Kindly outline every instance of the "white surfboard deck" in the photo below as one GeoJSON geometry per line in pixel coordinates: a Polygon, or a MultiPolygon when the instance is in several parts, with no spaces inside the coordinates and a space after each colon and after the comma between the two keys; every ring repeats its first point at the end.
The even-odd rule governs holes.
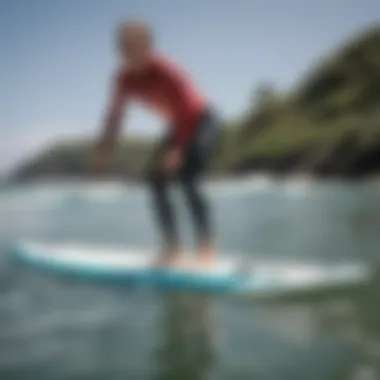
{"type": "Polygon", "coordinates": [[[13,257],[29,266],[58,274],[67,275],[106,282],[169,288],[176,290],[184,289],[201,292],[216,292],[265,295],[278,295],[301,291],[312,291],[322,288],[341,287],[365,283],[370,279],[370,270],[368,266],[359,263],[335,264],[326,265],[310,263],[258,261],[244,261],[233,255],[224,255],[218,258],[216,263],[212,268],[202,269],[183,264],[173,268],[157,268],[152,265],[157,257],[151,251],[122,247],[102,247],[98,245],[41,243],[37,242],[22,242],[15,245],[12,250],[13,257]]]}

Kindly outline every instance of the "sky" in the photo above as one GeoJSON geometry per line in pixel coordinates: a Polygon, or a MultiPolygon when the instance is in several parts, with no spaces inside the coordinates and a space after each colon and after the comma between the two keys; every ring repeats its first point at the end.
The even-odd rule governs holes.
{"type": "MultiPolygon", "coordinates": [[[[115,48],[115,28],[124,18],[139,18],[150,23],[155,31],[158,48],[183,65],[224,117],[236,117],[242,114],[252,99],[255,89],[262,83],[269,82],[282,91],[294,86],[328,53],[365,28],[380,22],[379,0],[180,0],[0,0],[0,172],[11,169],[22,159],[48,144],[77,136],[97,137],[110,89],[110,80],[118,61],[115,48]]],[[[124,125],[124,133],[132,135],[160,133],[164,122],[137,105],[128,112],[124,125]]]]}

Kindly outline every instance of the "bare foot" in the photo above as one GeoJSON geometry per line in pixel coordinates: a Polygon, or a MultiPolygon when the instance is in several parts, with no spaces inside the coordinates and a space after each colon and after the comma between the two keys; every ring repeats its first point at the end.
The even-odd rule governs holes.
{"type": "Polygon", "coordinates": [[[176,249],[170,249],[172,250],[167,250],[163,252],[153,265],[156,267],[160,267],[158,268],[165,267],[171,267],[176,265],[180,257],[180,251],[176,249]]]}
{"type": "Polygon", "coordinates": [[[206,244],[202,244],[199,249],[197,255],[196,266],[200,268],[208,268],[212,266],[214,264],[215,260],[215,252],[211,244],[207,243],[206,244]]]}
{"type": "Polygon", "coordinates": [[[214,259],[209,257],[199,257],[197,261],[197,267],[202,269],[206,269],[211,268],[214,264],[214,259]]]}

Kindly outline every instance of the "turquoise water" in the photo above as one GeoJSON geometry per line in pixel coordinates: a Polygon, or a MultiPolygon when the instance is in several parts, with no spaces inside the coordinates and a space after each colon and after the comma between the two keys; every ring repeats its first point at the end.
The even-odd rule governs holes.
{"type": "MultiPolygon", "coordinates": [[[[15,266],[7,260],[7,244],[21,238],[62,241],[108,242],[155,248],[158,237],[151,216],[150,200],[144,188],[118,185],[97,186],[62,183],[47,183],[4,191],[0,199],[0,379],[163,379],[219,379],[377,379],[380,375],[380,282],[375,278],[366,288],[338,294],[328,292],[322,295],[264,303],[186,294],[174,294],[93,284],[45,275],[15,266]]],[[[254,257],[287,258],[328,262],[362,259],[376,269],[380,261],[380,188],[373,185],[355,184],[292,182],[279,183],[263,177],[258,179],[205,186],[213,206],[218,247],[221,251],[243,254],[254,257]]],[[[175,193],[178,204],[178,221],[182,227],[184,244],[190,245],[192,231],[180,194],[175,193]]]]}

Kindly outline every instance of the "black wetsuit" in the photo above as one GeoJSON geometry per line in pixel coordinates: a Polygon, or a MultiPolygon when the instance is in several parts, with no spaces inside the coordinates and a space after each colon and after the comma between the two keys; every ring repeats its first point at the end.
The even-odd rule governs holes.
{"type": "MultiPolygon", "coordinates": [[[[165,247],[179,246],[179,238],[172,206],[168,191],[168,187],[172,180],[177,180],[181,186],[185,195],[197,233],[198,242],[211,239],[211,219],[208,204],[199,187],[199,180],[210,159],[216,152],[220,146],[221,138],[221,133],[219,120],[211,110],[207,109],[200,118],[196,126],[193,136],[185,149],[180,170],[173,175],[166,174],[163,170],[163,156],[173,142],[173,135],[170,131],[158,145],[153,154],[149,163],[148,174],[148,178],[153,197],[153,204],[159,224],[165,240],[165,247]]],[[[169,130],[176,130],[174,126],[169,130]]]]}

